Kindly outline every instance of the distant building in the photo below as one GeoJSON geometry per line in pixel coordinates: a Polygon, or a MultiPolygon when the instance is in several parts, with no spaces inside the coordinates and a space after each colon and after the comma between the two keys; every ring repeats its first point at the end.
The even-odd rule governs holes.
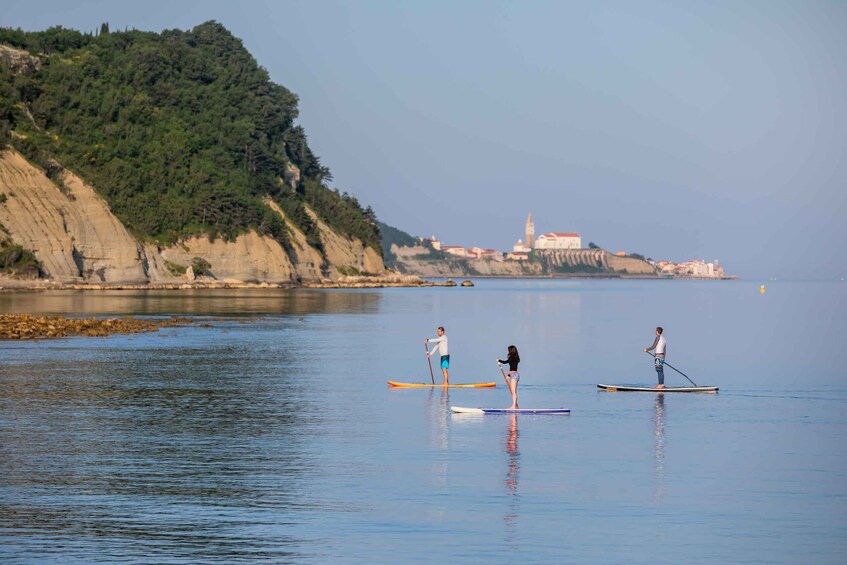
{"type": "Polygon", "coordinates": [[[533,249],[528,245],[523,243],[523,241],[519,239],[513,247],[513,253],[524,253],[528,254],[533,249]]]}
{"type": "Polygon", "coordinates": [[[526,223],[525,230],[526,245],[529,249],[533,249],[535,231],[534,224],[531,213],[529,213],[526,223]]]}
{"type": "Polygon", "coordinates": [[[485,249],[477,247],[473,247],[467,250],[467,256],[472,257],[479,259],[502,261],[503,257],[502,253],[493,249],[485,249]]]}
{"type": "Polygon", "coordinates": [[[582,249],[581,238],[578,233],[566,232],[551,232],[538,237],[533,246],[534,249],[582,249]]]}
{"type": "Polygon", "coordinates": [[[461,246],[444,245],[440,245],[440,250],[444,252],[449,254],[458,256],[463,257],[467,256],[467,253],[465,247],[461,246]]]}
{"type": "Polygon", "coordinates": [[[511,260],[516,260],[520,261],[524,260],[528,260],[529,256],[529,253],[525,251],[513,251],[505,255],[505,258],[511,260]]]}
{"type": "Polygon", "coordinates": [[[695,278],[720,279],[725,277],[725,272],[716,259],[713,263],[707,263],[702,260],[693,260],[678,264],[670,261],[660,260],[654,263],[660,275],[668,277],[695,278]]]}
{"type": "Polygon", "coordinates": [[[418,243],[422,245],[427,245],[427,244],[431,245],[434,250],[440,250],[442,245],[440,241],[434,235],[430,238],[418,237],[417,239],[418,243]]]}

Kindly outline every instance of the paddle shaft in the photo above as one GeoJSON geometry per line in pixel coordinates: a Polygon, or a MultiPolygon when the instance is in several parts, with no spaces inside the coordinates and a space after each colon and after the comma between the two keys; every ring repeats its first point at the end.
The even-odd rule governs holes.
{"type": "Polygon", "coordinates": [[[424,342],[425,348],[425,350],[427,354],[427,359],[428,361],[432,384],[434,384],[434,378],[433,371],[431,363],[431,359],[429,355],[429,351],[426,342],[424,342]]]}
{"type": "Polygon", "coordinates": [[[498,366],[500,369],[501,373],[503,376],[504,380],[508,387],[509,382],[507,377],[504,371],[503,372],[502,364],[501,366],[498,362],[498,366]]]}
{"type": "MultiPolygon", "coordinates": [[[[695,386],[699,386],[686,375],[668,363],[666,362],[663,364],[671,368],[685,377],[690,382],[695,386]]],[[[655,358],[656,356],[652,353],[648,351],[647,353],[651,355],[651,356],[655,358]]]]}

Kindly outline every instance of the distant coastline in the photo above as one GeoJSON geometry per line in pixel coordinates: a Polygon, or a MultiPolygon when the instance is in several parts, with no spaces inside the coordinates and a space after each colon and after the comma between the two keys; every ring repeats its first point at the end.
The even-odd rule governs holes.
{"type": "Polygon", "coordinates": [[[643,280],[655,280],[686,281],[693,280],[716,281],[741,280],[739,276],[709,277],[686,276],[682,277],[666,277],[655,275],[616,273],[586,273],[578,274],[554,274],[532,275],[473,275],[458,277],[429,277],[437,280],[459,278],[505,280],[515,279],[542,280],[569,280],[574,279],[578,280],[587,279],[605,280],[610,279],[643,280]]]}
{"type": "Polygon", "coordinates": [[[394,274],[374,276],[358,276],[342,277],[338,280],[325,279],[321,281],[314,281],[297,283],[291,282],[254,282],[203,280],[181,283],[149,283],[145,284],[108,282],[98,283],[66,283],[44,279],[0,279],[0,292],[9,291],[31,291],[35,292],[54,290],[87,291],[137,291],[141,290],[164,291],[220,290],[255,289],[329,289],[450,287],[459,286],[455,279],[470,280],[476,279],[487,280],[672,280],[676,281],[695,280],[722,281],[740,279],[735,276],[726,276],[721,278],[707,277],[663,277],[655,275],[618,273],[584,273],[556,274],[532,274],[436,276],[423,278],[413,275],[394,274]]]}
{"type": "Polygon", "coordinates": [[[417,276],[393,273],[383,275],[367,276],[342,276],[336,280],[324,279],[320,281],[294,282],[247,282],[231,280],[222,281],[197,279],[191,282],[169,283],[124,283],[114,282],[92,283],[66,283],[45,279],[0,279],[0,291],[18,291],[22,290],[35,291],[60,290],[105,291],[126,290],[130,291],[147,290],[166,290],[170,291],[193,290],[246,289],[284,289],[307,288],[315,289],[350,288],[382,288],[403,287],[407,288],[440,286],[447,287],[457,285],[452,281],[437,281],[427,280],[417,276]]]}

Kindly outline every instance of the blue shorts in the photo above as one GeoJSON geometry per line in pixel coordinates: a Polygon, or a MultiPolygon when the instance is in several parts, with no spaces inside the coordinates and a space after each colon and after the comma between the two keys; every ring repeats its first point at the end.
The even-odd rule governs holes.
{"type": "Polygon", "coordinates": [[[444,369],[449,369],[450,356],[448,355],[444,355],[446,356],[441,356],[441,368],[444,369]]]}
{"type": "Polygon", "coordinates": [[[511,380],[512,379],[513,379],[517,382],[519,382],[520,378],[519,372],[515,371],[509,371],[507,374],[507,378],[511,380]]]}
{"type": "Polygon", "coordinates": [[[654,362],[656,371],[663,371],[665,362],[666,361],[662,358],[656,357],[654,362]]]}

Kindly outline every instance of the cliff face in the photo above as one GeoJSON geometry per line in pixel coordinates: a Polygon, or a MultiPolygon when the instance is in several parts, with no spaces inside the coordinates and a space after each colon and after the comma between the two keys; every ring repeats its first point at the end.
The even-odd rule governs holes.
{"type": "Polygon", "coordinates": [[[423,277],[457,277],[478,276],[511,277],[540,276],[544,274],[541,263],[522,261],[501,261],[452,258],[446,259],[427,258],[429,250],[423,246],[409,247],[400,247],[392,244],[391,251],[395,257],[394,267],[402,273],[411,274],[423,277]]]}
{"type": "Polygon", "coordinates": [[[0,206],[0,221],[15,242],[33,251],[51,277],[60,282],[104,281],[135,282],[146,280],[138,244],[100,198],[76,176],[66,171],[61,174],[64,191],[15,151],[8,150],[0,153],[0,190],[5,196],[5,201],[0,206]]]}
{"type": "MultiPolygon", "coordinates": [[[[324,277],[336,279],[351,267],[361,272],[380,274],[385,270],[380,255],[360,241],[341,237],[314,216],[317,221],[327,260],[323,259],[319,251],[308,245],[302,232],[286,219],[292,243],[294,261],[276,240],[250,230],[229,241],[204,237],[189,238],[167,248],[138,242],[112,213],[107,203],[77,176],[67,170],[60,173],[59,186],[14,150],[8,149],[0,152],[0,193],[6,197],[0,204],[0,222],[14,242],[35,252],[47,276],[59,282],[125,283],[174,282],[189,280],[192,274],[182,274],[199,258],[209,263],[208,271],[218,280],[253,282],[291,283],[317,281],[324,277]]],[[[271,202],[265,203],[284,218],[281,209],[271,202]]]]}
{"type": "Polygon", "coordinates": [[[576,249],[574,250],[547,250],[542,253],[542,257],[545,261],[548,268],[551,272],[568,272],[577,271],[583,267],[613,274],[644,275],[655,275],[655,268],[646,261],[632,257],[625,257],[614,255],[602,249],[576,249]]]}
{"type": "Polygon", "coordinates": [[[333,273],[336,277],[340,273],[339,269],[346,271],[354,270],[359,273],[372,274],[382,273],[384,269],[382,257],[372,248],[366,246],[361,242],[357,240],[350,241],[338,235],[317,216],[314,211],[306,207],[307,212],[318,227],[327,258],[333,269],[333,273]]]}
{"type": "Polygon", "coordinates": [[[17,49],[7,45],[0,45],[0,61],[9,66],[14,73],[23,72],[32,72],[38,70],[41,66],[41,62],[38,58],[31,56],[26,50],[17,49]]]}

